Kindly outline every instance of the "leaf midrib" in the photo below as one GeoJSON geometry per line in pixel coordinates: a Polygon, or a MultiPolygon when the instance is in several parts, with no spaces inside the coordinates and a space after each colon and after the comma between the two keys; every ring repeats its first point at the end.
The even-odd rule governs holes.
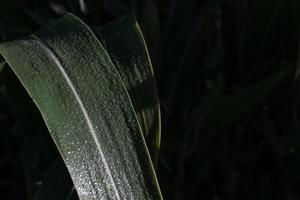
{"type": "Polygon", "coordinates": [[[106,158],[105,157],[103,150],[102,150],[100,142],[97,136],[97,133],[94,127],[87,110],[86,109],[73,83],[64,68],[59,58],[51,49],[51,48],[46,45],[40,38],[35,35],[31,36],[32,41],[38,43],[48,54],[53,60],[53,61],[58,68],[61,73],[62,73],[63,77],[67,83],[67,84],[70,88],[82,112],[85,119],[90,132],[91,133],[97,147],[98,148],[101,159],[102,160],[107,174],[111,183],[116,196],[117,200],[121,200],[120,195],[117,188],[116,183],[113,177],[106,158]]]}

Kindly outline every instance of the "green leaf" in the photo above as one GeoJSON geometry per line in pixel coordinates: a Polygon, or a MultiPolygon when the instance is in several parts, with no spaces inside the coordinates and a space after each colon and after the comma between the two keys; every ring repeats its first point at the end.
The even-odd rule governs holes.
{"type": "Polygon", "coordinates": [[[251,85],[238,88],[236,90],[233,94],[227,95],[222,94],[218,92],[207,96],[203,101],[201,105],[195,110],[194,114],[195,124],[203,124],[202,128],[209,129],[216,129],[220,130],[240,120],[243,115],[248,112],[252,109],[260,105],[263,101],[277,85],[277,84],[285,78],[290,71],[291,70],[282,70],[267,78],[251,85]]]}
{"type": "Polygon", "coordinates": [[[107,46],[110,56],[122,78],[131,98],[143,132],[145,136],[148,148],[154,164],[156,166],[158,159],[161,135],[160,112],[159,104],[154,74],[146,45],[139,27],[133,16],[127,16],[118,21],[107,26],[102,29],[100,28],[96,29],[97,36],[107,46]]]}
{"type": "Polygon", "coordinates": [[[55,142],[69,170],[80,199],[162,199],[150,157],[140,127],[127,91],[113,63],[104,48],[91,31],[83,22],[71,15],[67,15],[62,18],[52,22],[34,35],[29,37],[0,45],[0,51],[7,62],[12,68],[38,107],[55,142]]]}
{"type": "Polygon", "coordinates": [[[191,120],[194,127],[193,127],[196,132],[203,132],[199,138],[199,143],[197,153],[198,156],[205,155],[209,148],[214,147],[210,145],[214,139],[221,134],[229,127],[241,121],[245,115],[258,108],[264,104],[262,104],[266,98],[283,79],[287,77],[291,70],[282,70],[267,78],[251,85],[238,88],[233,94],[225,95],[219,92],[214,93],[209,95],[204,98],[200,106],[194,111],[193,116],[191,120]]]}
{"type": "Polygon", "coordinates": [[[148,48],[155,68],[153,69],[158,72],[158,67],[159,59],[161,52],[162,48],[161,47],[161,40],[160,42],[161,34],[161,25],[160,12],[158,4],[159,4],[157,1],[153,0],[144,0],[143,3],[140,14],[137,18],[143,32],[143,34],[148,45],[148,48]]]}

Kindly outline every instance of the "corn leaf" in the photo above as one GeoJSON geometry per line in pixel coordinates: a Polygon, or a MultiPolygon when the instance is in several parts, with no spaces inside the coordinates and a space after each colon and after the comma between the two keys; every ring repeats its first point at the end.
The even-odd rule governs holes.
{"type": "Polygon", "coordinates": [[[150,157],[144,139],[143,135],[126,88],[109,56],[104,48],[91,31],[84,23],[72,15],[68,14],[62,18],[52,22],[35,34],[23,39],[1,44],[0,51],[5,60],[12,68],[38,107],[55,142],[66,164],[78,193],[80,199],[162,199],[150,157]]]}
{"type": "Polygon", "coordinates": [[[160,110],[153,69],[141,31],[135,19],[131,16],[127,16],[118,21],[103,28],[97,28],[95,32],[100,40],[105,44],[113,61],[127,88],[140,123],[143,133],[145,136],[148,148],[154,164],[156,166],[158,160],[158,156],[160,144],[161,133],[160,116],[160,110]]]}

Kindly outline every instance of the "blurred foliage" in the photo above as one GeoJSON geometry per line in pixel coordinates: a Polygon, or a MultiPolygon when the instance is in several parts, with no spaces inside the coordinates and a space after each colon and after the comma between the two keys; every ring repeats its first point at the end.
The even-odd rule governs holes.
{"type": "MultiPolygon", "coordinates": [[[[299,54],[300,1],[294,0],[151,0],[15,0],[16,6],[8,10],[0,1],[0,40],[4,41],[25,35],[48,21],[66,12],[74,13],[90,25],[106,24],[130,12],[135,14],[142,28],[154,66],[162,109],[162,145],[157,173],[164,198],[178,200],[197,199],[220,200],[250,199],[291,200],[300,199],[300,140],[299,113],[300,109],[299,54]]],[[[4,67],[1,74],[0,87],[0,189],[1,199],[31,199],[42,191],[49,189],[54,176],[59,176],[58,180],[69,180],[67,174],[57,175],[48,175],[63,165],[53,143],[47,134],[39,114],[28,97],[22,93],[12,74],[4,67]]],[[[60,194],[67,194],[54,199],[76,199],[70,183],[64,184],[65,190],[60,194]]],[[[57,193],[53,190],[48,192],[57,193]]]]}

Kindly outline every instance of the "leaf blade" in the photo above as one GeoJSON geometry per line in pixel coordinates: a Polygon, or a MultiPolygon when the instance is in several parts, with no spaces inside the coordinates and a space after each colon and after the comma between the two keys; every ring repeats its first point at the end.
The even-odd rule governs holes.
{"type": "Polygon", "coordinates": [[[35,35],[25,39],[0,45],[0,50],[3,56],[13,69],[39,108],[57,146],[68,168],[80,198],[81,199],[162,199],[149,155],[127,92],[118,74],[105,50],[87,26],[73,16],[67,15],[61,19],[54,21],[35,35]]]}
{"type": "Polygon", "coordinates": [[[155,78],[152,66],[144,39],[138,24],[133,16],[129,15],[114,23],[102,28],[100,27],[95,29],[97,37],[105,44],[114,63],[119,73],[122,78],[132,100],[135,110],[149,149],[152,160],[155,166],[157,165],[159,151],[161,140],[160,108],[155,78]]]}

